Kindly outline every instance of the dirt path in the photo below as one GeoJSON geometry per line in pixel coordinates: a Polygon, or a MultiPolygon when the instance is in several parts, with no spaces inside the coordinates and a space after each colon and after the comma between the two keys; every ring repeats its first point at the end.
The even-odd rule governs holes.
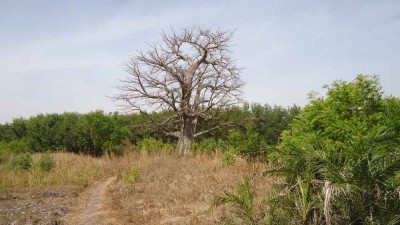
{"type": "Polygon", "coordinates": [[[103,215],[103,217],[106,211],[107,211],[105,205],[107,191],[107,187],[113,182],[116,180],[116,177],[111,177],[106,180],[106,181],[98,183],[91,191],[89,194],[86,205],[84,209],[80,215],[80,223],[78,223],[82,225],[95,224],[102,224],[102,219],[98,219],[103,215]]]}

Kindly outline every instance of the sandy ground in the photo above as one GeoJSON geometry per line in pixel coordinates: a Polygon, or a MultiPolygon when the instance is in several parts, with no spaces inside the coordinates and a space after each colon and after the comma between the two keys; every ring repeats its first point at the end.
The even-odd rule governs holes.
{"type": "Polygon", "coordinates": [[[9,191],[10,192],[0,194],[0,225],[28,225],[32,224],[49,225],[74,225],[79,224],[84,225],[99,224],[120,224],[113,219],[106,203],[108,202],[107,189],[110,184],[115,181],[116,177],[111,177],[104,181],[101,181],[82,191],[82,189],[70,187],[61,187],[49,188],[45,190],[27,190],[15,192],[9,191]]]}
{"type": "Polygon", "coordinates": [[[55,187],[43,190],[29,190],[14,192],[0,193],[0,224],[26,225],[31,224],[50,224],[52,225],[67,224],[66,216],[68,215],[70,205],[76,200],[82,189],[71,187],[55,187]]]}

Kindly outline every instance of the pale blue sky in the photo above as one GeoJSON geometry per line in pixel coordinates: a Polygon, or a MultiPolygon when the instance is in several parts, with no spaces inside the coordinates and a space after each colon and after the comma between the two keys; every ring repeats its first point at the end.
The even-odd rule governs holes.
{"type": "Polygon", "coordinates": [[[321,86],[338,79],[351,80],[358,74],[379,74],[386,95],[400,96],[400,1],[292,1],[288,0],[272,1],[133,1],[126,0],[94,1],[30,1],[0,0],[0,7],[0,122],[10,121],[15,117],[66,111],[88,112],[97,109],[116,111],[115,103],[106,96],[112,96],[117,92],[114,86],[127,75],[121,65],[137,50],[146,48],[146,43],[158,41],[162,29],[190,27],[196,25],[206,28],[236,29],[233,51],[239,66],[244,68],[242,76],[246,84],[244,91],[246,101],[253,102],[285,105],[303,105],[307,103],[307,93],[313,90],[322,93],[321,86]]]}

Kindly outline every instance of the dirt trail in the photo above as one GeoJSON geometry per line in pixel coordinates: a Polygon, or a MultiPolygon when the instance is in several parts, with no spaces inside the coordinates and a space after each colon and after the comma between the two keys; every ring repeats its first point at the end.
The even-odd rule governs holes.
{"type": "Polygon", "coordinates": [[[98,218],[103,215],[103,217],[106,211],[107,211],[105,205],[107,190],[107,188],[110,184],[116,180],[116,177],[111,177],[106,180],[106,181],[98,183],[91,191],[89,194],[86,206],[85,207],[80,216],[80,223],[78,223],[82,225],[97,224],[102,224],[102,220],[98,218]]]}

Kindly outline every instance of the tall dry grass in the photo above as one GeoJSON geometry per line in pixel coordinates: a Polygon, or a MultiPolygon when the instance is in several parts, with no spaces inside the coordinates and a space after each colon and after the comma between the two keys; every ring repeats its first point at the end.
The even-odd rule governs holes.
{"type": "Polygon", "coordinates": [[[112,206],[123,224],[216,224],[229,221],[241,224],[243,220],[232,213],[235,209],[228,206],[223,206],[216,208],[211,207],[216,196],[235,189],[246,179],[250,180],[253,187],[255,209],[259,209],[272,184],[271,178],[258,175],[265,170],[266,165],[261,163],[248,163],[241,159],[237,159],[234,165],[224,165],[220,154],[212,156],[201,155],[189,157],[181,157],[169,154],[131,154],[123,159],[112,163],[119,163],[114,167],[119,179],[117,183],[112,186],[112,206]],[[128,174],[132,167],[137,171],[139,178],[133,182],[123,178],[128,174]]]}
{"type": "MultiPolygon", "coordinates": [[[[39,168],[34,166],[33,168],[25,170],[14,170],[10,169],[7,163],[0,164],[0,191],[7,190],[17,190],[25,188],[42,188],[51,186],[66,185],[72,185],[81,187],[85,187],[95,181],[111,175],[112,171],[109,166],[109,160],[91,157],[91,156],[80,155],[69,153],[52,153],[51,156],[54,161],[54,167],[48,171],[44,171],[39,168]]],[[[40,154],[35,154],[33,158],[35,162],[40,158],[40,154]]]]}
{"type": "MultiPolygon", "coordinates": [[[[234,190],[245,180],[249,180],[253,188],[255,210],[259,210],[265,197],[270,190],[272,182],[271,178],[258,175],[265,170],[266,165],[262,163],[249,163],[237,157],[235,165],[224,165],[221,154],[211,155],[201,155],[186,157],[182,157],[172,154],[163,152],[155,153],[135,153],[131,152],[122,157],[96,158],[89,156],[66,153],[53,153],[52,157],[55,163],[53,168],[49,171],[43,171],[35,165],[32,169],[15,171],[9,169],[5,163],[0,165],[0,191],[9,190],[17,190],[27,188],[44,188],[54,186],[72,185],[80,187],[86,187],[97,181],[113,176],[117,176],[117,182],[112,184],[107,199],[107,203],[111,216],[118,220],[120,224],[218,224],[228,221],[243,224],[243,220],[234,213],[236,208],[224,205],[217,208],[212,208],[213,202],[218,195],[234,190]]],[[[35,161],[39,160],[40,154],[34,155],[35,161]]]]}

